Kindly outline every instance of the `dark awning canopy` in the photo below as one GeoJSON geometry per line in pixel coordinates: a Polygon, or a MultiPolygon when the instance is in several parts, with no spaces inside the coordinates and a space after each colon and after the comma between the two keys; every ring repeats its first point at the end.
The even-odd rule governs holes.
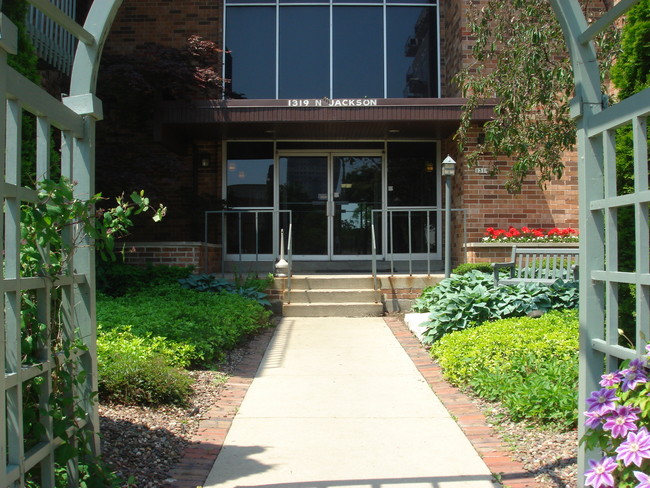
{"type": "MultiPolygon", "coordinates": [[[[398,138],[447,138],[458,128],[464,99],[458,98],[418,99],[364,99],[240,100],[205,100],[186,102],[169,102],[162,105],[159,118],[162,138],[169,134],[192,136],[202,138],[236,139],[253,138],[347,140],[398,138]]],[[[490,120],[493,114],[494,103],[490,101],[475,111],[474,120],[478,123],[490,120]]]]}

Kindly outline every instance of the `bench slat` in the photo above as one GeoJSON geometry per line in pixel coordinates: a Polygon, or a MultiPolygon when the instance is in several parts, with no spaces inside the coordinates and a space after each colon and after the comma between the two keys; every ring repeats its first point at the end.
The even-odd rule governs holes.
{"type": "Polygon", "coordinates": [[[571,280],[577,279],[576,267],[579,254],[579,249],[553,249],[519,248],[513,245],[511,261],[507,263],[496,263],[494,275],[495,285],[515,284],[525,282],[535,282],[547,284],[551,284],[558,279],[571,280]],[[499,279],[499,269],[510,268],[510,278],[504,279],[499,279]]]}

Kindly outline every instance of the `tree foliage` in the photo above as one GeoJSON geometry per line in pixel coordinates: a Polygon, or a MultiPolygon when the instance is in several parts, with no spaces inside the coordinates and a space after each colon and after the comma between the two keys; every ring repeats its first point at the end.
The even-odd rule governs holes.
{"type": "MultiPolygon", "coordinates": [[[[460,150],[466,152],[469,165],[475,165],[485,153],[514,160],[506,186],[510,192],[518,192],[524,179],[532,170],[537,170],[539,185],[562,176],[564,167],[562,160],[563,152],[573,149],[575,139],[575,125],[569,115],[569,100],[572,96],[574,84],[570,62],[561,28],[547,0],[486,0],[479,9],[476,3],[470,9],[468,25],[473,37],[472,53],[476,61],[457,74],[454,81],[467,99],[457,136],[460,150]],[[496,99],[493,119],[484,125],[485,140],[472,148],[468,145],[473,111],[488,99],[496,99]]],[[[599,38],[601,72],[607,73],[616,53],[618,31],[612,28],[599,38]]]]}

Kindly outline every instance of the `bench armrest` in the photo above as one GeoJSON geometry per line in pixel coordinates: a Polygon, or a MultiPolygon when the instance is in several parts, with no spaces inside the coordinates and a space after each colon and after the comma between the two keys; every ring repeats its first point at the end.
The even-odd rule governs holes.
{"type": "Polygon", "coordinates": [[[515,262],[497,263],[493,263],[494,283],[496,285],[500,284],[499,283],[500,270],[510,268],[510,278],[514,277],[515,266],[515,262]]]}

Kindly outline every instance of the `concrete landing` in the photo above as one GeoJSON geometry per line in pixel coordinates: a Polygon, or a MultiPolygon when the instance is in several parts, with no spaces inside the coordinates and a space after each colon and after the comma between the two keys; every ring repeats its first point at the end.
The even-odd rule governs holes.
{"type": "Polygon", "coordinates": [[[434,394],[383,320],[379,318],[300,318],[282,318],[282,320],[226,438],[224,445],[205,483],[204,488],[328,488],[333,487],[368,488],[492,488],[499,485],[494,482],[489,470],[455,422],[434,394]]]}

